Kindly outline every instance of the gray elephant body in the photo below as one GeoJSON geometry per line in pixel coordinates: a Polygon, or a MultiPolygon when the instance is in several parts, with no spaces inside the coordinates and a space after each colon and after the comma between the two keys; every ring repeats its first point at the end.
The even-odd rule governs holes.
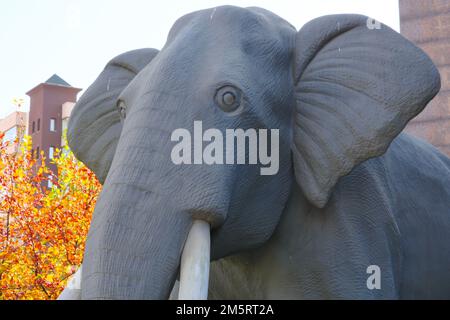
{"type": "MultiPolygon", "coordinates": [[[[127,52],[111,60],[97,79],[79,100],[71,116],[67,141],[77,157],[96,173],[103,186],[91,223],[83,262],[82,299],[166,299],[177,277],[183,247],[194,220],[203,220],[211,224],[211,255],[213,262],[211,285],[211,298],[396,298],[449,297],[450,219],[449,160],[428,145],[399,134],[440,90],[439,72],[425,53],[386,25],[368,28],[369,18],[358,15],[330,15],[313,20],[299,30],[271,12],[258,8],[224,6],[191,13],[179,19],[170,31],[166,45],[161,50],[143,49],[127,52]],[[174,132],[189,132],[200,120],[204,128],[222,134],[230,130],[275,130],[278,144],[271,152],[279,151],[277,170],[273,175],[261,175],[262,163],[191,163],[191,145],[177,155],[189,160],[185,162],[174,161],[174,132]],[[366,285],[368,266],[379,266],[381,273],[381,290],[369,290],[366,285]]],[[[234,145],[229,149],[222,146],[213,153],[235,154],[234,145]]],[[[248,158],[255,155],[248,150],[243,154],[248,158]]],[[[209,143],[220,139],[209,135],[209,143]]]]}
{"type": "Polygon", "coordinates": [[[291,197],[272,238],[262,248],[222,259],[211,264],[210,299],[450,299],[450,293],[450,160],[431,145],[406,134],[402,134],[392,143],[385,155],[363,162],[338,183],[328,203],[322,210],[310,205],[296,184],[293,185],[291,197]],[[366,271],[370,265],[379,265],[381,273],[381,289],[368,289],[366,282],[370,275],[366,271]]]}

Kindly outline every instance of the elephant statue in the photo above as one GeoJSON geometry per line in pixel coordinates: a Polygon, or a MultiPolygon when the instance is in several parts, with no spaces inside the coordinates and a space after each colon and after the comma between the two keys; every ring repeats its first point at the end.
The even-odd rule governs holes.
{"type": "MultiPolygon", "coordinates": [[[[112,59],[79,100],[72,113],[68,129],[68,142],[75,155],[93,171],[103,185],[93,216],[86,244],[81,281],[81,299],[167,299],[179,274],[183,248],[194,221],[204,221],[210,228],[210,256],[209,299],[409,299],[450,298],[450,160],[430,144],[401,132],[409,121],[419,114],[440,89],[440,74],[426,54],[398,33],[381,23],[375,29],[368,17],[354,14],[329,15],[312,20],[298,31],[288,22],[265,9],[222,6],[186,14],[175,22],[162,49],[141,49],[124,53],[112,59]],[[174,132],[180,128],[189,131],[201,121],[202,128],[224,133],[229,129],[269,131],[278,144],[270,146],[271,155],[278,151],[277,171],[272,174],[261,174],[264,163],[173,162],[174,132]]],[[[199,155],[184,148],[181,157],[199,155]]],[[[203,148],[205,140],[193,143],[203,148]]],[[[242,159],[252,158],[248,151],[242,159]]],[[[210,143],[218,136],[210,135],[210,143]]],[[[243,140],[251,141],[249,134],[243,140]]]]}

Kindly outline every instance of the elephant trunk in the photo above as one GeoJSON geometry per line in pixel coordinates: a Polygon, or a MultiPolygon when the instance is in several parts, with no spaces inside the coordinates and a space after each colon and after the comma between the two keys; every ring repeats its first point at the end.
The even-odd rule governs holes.
{"type": "Polygon", "coordinates": [[[144,194],[133,186],[113,184],[101,195],[94,215],[86,246],[82,284],[82,299],[167,299],[177,276],[182,250],[193,221],[190,216],[170,206],[168,199],[164,200],[153,193],[144,194]],[[146,199],[139,201],[137,194],[146,199]]]}
{"type": "Polygon", "coordinates": [[[217,211],[217,206],[212,206],[219,193],[209,190],[207,181],[198,185],[193,183],[202,171],[198,168],[174,165],[171,159],[172,146],[171,135],[175,129],[185,126],[186,119],[180,119],[178,110],[184,105],[185,100],[161,90],[151,89],[127,113],[116,152],[95,209],[88,236],[83,264],[82,287],[82,299],[167,299],[178,274],[183,248],[195,219],[208,219],[209,213],[217,211]]]}

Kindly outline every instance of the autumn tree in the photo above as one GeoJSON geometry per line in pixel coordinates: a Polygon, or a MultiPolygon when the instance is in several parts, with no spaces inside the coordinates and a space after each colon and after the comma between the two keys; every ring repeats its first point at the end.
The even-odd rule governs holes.
{"type": "Polygon", "coordinates": [[[6,152],[7,143],[0,136],[0,247],[0,299],[56,299],[64,287],[68,279],[77,269],[82,262],[85,242],[92,214],[101,186],[92,172],[75,158],[67,146],[55,151],[54,157],[50,161],[56,165],[58,172],[52,172],[46,164],[45,156],[42,151],[38,161],[31,151],[31,139],[27,135],[21,144],[20,152],[11,155],[6,152]]]}

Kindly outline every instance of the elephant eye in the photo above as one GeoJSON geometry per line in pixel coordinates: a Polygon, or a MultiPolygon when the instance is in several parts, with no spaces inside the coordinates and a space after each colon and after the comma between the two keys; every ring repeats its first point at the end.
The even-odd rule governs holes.
{"type": "Polygon", "coordinates": [[[215,100],[218,105],[223,111],[228,112],[232,112],[238,109],[241,104],[242,93],[239,89],[233,86],[228,85],[222,87],[217,90],[215,100]]]}
{"type": "Polygon", "coordinates": [[[126,117],[126,106],[124,102],[125,101],[119,100],[117,104],[118,110],[121,120],[124,120],[126,117]]]}

